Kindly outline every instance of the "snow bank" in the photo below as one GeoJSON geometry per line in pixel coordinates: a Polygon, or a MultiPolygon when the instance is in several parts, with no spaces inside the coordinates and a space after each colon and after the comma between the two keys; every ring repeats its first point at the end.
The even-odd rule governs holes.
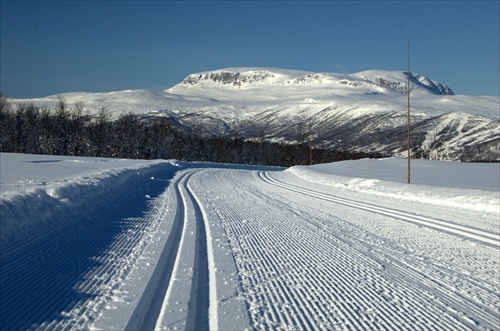
{"type": "Polygon", "coordinates": [[[71,157],[0,153],[1,168],[0,177],[1,196],[0,207],[0,244],[3,248],[10,243],[27,238],[35,234],[66,225],[76,216],[87,211],[85,207],[104,208],[103,201],[105,196],[115,194],[120,187],[120,192],[126,192],[127,188],[137,188],[144,180],[150,180],[154,172],[164,168],[168,165],[175,167],[172,163],[165,161],[144,161],[97,158],[71,157]]]}
{"type": "Polygon", "coordinates": [[[347,161],[310,166],[296,166],[285,171],[291,173],[305,180],[330,186],[402,200],[424,202],[432,204],[500,214],[500,163],[483,164],[420,160],[411,160],[411,185],[407,185],[407,159],[389,158],[387,159],[368,159],[352,161],[347,161]]]}

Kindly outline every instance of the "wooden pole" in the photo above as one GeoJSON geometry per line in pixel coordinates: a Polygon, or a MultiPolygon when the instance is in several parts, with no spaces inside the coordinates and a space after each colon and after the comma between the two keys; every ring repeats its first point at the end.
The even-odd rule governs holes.
{"type": "Polygon", "coordinates": [[[312,159],[312,124],[310,121],[309,126],[309,147],[310,164],[311,166],[313,162],[312,159]]]}
{"type": "Polygon", "coordinates": [[[407,93],[408,97],[408,106],[407,123],[408,139],[407,143],[408,147],[408,157],[407,155],[408,163],[408,184],[410,184],[410,177],[411,179],[410,172],[410,161],[411,157],[410,146],[410,41],[408,38],[408,73],[407,71],[408,79],[408,84],[407,89],[408,89],[407,93]]]}

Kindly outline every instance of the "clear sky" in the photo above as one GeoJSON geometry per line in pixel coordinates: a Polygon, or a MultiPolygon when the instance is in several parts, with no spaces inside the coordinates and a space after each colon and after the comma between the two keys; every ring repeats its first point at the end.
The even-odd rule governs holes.
{"type": "Polygon", "coordinates": [[[499,96],[500,1],[317,1],[219,1],[7,1],[1,0],[0,89],[5,96],[19,98],[31,98],[76,91],[99,92],[138,89],[164,90],[180,82],[191,73],[231,67],[273,67],[320,72],[338,72],[351,73],[372,69],[407,71],[407,42],[411,39],[411,70],[447,85],[457,94],[499,96]]]}

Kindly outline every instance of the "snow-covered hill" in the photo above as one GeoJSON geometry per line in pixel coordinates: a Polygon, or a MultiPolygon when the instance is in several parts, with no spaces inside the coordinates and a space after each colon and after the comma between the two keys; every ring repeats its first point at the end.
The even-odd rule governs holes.
{"type": "MultiPolygon", "coordinates": [[[[310,127],[315,146],[383,152],[393,155],[403,154],[407,147],[407,72],[372,70],[352,74],[320,73],[270,68],[229,68],[218,70],[191,74],[180,83],[164,91],[130,90],[106,93],[67,93],[61,95],[67,103],[84,102],[87,109],[97,111],[104,106],[116,116],[129,112],[146,115],[169,117],[180,126],[197,130],[210,135],[228,134],[241,136],[245,138],[261,138],[291,142],[301,142],[308,137],[310,127]]],[[[499,127],[500,101],[499,97],[455,95],[449,87],[416,73],[411,73],[411,103],[412,143],[416,152],[427,154],[430,158],[451,159],[499,159],[500,131],[499,127]]],[[[50,96],[45,98],[22,100],[11,99],[11,103],[32,102],[38,105],[55,106],[59,96],[50,96]]]]}

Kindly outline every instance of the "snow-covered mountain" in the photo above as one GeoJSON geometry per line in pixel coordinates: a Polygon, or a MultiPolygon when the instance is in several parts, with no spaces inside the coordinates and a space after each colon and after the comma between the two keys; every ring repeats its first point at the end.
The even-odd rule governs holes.
{"type": "MultiPolygon", "coordinates": [[[[258,68],[232,68],[194,74],[189,75],[183,82],[183,83],[165,91],[171,92],[182,91],[182,88],[187,86],[192,87],[217,88],[229,86],[230,87],[246,89],[253,89],[262,86],[279,86],[283,87],[287,86],[298,87],[312,86],[317,87],[320,85],[329,86],[335,89],[335,85],[348,85],[352,87],[366,87],[371,88],[380,93],[387,92],[386,89],[407,93],[407,73],[376,70],[366,71],[351,75],[327,73],[315,73],[300,71],[290,70],[258,68]]],[[[410,76],[413,86],[412,91],[426,94],[430,93],[438,95],[452,95],[454,94],[450,88],[445,85],[438,83],[416,73],[411,73],[410,76]]]]}
{"type": "MultiPolygon", "coordinates": [[[[80,101],[84,102],[87,109],[93,112],[106,106],[115,116],[128,112],[147,115],[168,117],[181,127],[212,135],[229,134],[251,139],[268,139],[288,142],[307,141],[310,129],[315,146],[383,152],[393,155],[405,154],[407,146],[407,72],[372,70],[351,74],[319,73],[271,68],[230,68],[191,74],[180,83],[164,91],[130,90],[106,93],[68,93],[60,95],[70,104],[80,101]]],[[[416,73],[411,73],[411,107],[412,143],[420,152],[428,153],[431,158],[460,159],[463,155],[478,158],[499,159],[500,127],[500,98],[489,96],[475,96],[455,95],[449,87],[416,73]]],[[[45,98],[22,100],[10,99],[11,103],[32,102],[38,105],[55,106],[59,96],[50,96],[45,98]]]]}

